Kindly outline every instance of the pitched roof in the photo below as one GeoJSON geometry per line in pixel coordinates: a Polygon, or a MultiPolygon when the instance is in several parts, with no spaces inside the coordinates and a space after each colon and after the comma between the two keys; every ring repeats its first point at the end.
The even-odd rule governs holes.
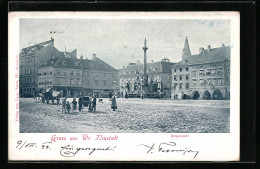
{"type": "Polygon", "coordinates": [[[214,48],[209,51],[207,50],[205,50],[199,54],[190,56],[175,64],[174,66],[190,65],[201,64],[208,63],[219,62],[227,60],[230,60],[230,46],[226,46],[228,47],[224,47],[214,48]]]}
{"type": "Polygon", "coordinates": [[[84,70],[94,70],[98,71],[102,70],[111,71],[117,71],[117,70],[102,60],[97,57],[94,58],[90,60],[88,59],[80,60],[80,61],[82,65],[84,70]]]}
{"type": "MultiPolygon", "coordinates": [[[[153,73],[171,73],[171,66],[175,64],[176,63],[161,61],[157,62],[155,62],[147,63],[147,72],[148,74],[152,72],[153,73]]],[[[137,71],[140,72],[141,75],[143,72],[143,64],[129,64],[128,66],[122,69],[120,69],[120,72],[128,72],[130,74],[139,74],[135,72],[137,71]],[[140,71],[141,69],[141,73],[140,71]]]]}
{"type": "Polygon", "coordinates": [[[82,65],[81,64],[77,58],[69,58],[62,56],[59,57],[53,58],[47,61],[39,67],[53,66],[56,67],[65,68],[82,69],[82,65]]]}
{"type": "Polygon", "coordinates": [[[47,41],[33,45],[22,49],[20,53],[20,55],[27,54],[33,54],[47,46],[55,44],[54,43],[54,39],[47,41]]]}

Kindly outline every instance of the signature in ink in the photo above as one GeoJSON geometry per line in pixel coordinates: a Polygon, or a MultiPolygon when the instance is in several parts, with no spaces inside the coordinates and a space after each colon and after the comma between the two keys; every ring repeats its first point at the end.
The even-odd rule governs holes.
{"type": "Polygon", "coordinates": [[[80,151],[88,151],[88,155],[90,155],[95,152],[100,151],[114,151],[116,147],[116,146],[113,148],[109,147],[109,146],[105,148],[92,148],[88,147],[82,148],[74,148],[74,147],[70,145],[66,145],[66,146],[61,147],[60,154],[61,156],[66,157],[73,157],[80,151]]]}
{"type": "Polygon", "coordinates": [[[151,154],[155,152],[160,153],[183,153],[181,154],[185,155],[190,153],[193,154],[193,159],[196,158],[196,157],[199,153],[199,151],[197,151],[191,150],[187,148],[183,149],[176,149],[175,146],[178,145],[174,142],[163,143],[165,142],[161,143],[157,146],[156,146],[154,142],[151,146],[145,144],[141,144],[137,146],[142,146],[147,148],[147,152],[145,153],[149,154],[149,153],[151,154]]]}

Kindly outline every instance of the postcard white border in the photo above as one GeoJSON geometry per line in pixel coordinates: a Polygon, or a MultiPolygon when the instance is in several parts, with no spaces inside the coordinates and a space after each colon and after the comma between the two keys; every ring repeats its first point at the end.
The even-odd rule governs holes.
{"type": "Polygon", "coordinates": [[[71,161],[160,161],[239,161],[240,157],[240,152],[239,148],[240,142],[240,79],[240,17],[239,12],[10,12],[8,16],[8,104],[8,160],[43,161],[58,161],[62,160],[71,161]],[[98,141],[92,140],[84,141],[80,140],[76,141],[58,141],[52,144],[52,148],[47,150],[16,148],[19,140],[31,142],[35,142],[38,144],[51,141],[52,135],[70,137],[75,136],[81,138],[83,134],[87,134],[93,138],[98,134],[92,133],[31,133],[19,133],[19,122],[17,122],[17,112],[16,105],[19,101],[17,93],[19,97],[19,75],[17,78],[17,73],[19,73],[19,58],[17,64],[17,57],[19,57],[19,18],[74,18],[103,19],[231,19],[231,56],[230,113],[230,133],[200,133],[193,134],[188,132],[189,138],[172,138],[170,133],[105,133],[102,135],[118,135],[118,141],[98,141]],[[166,154],[160,153],[148,154],[137,145],[144,144],[150,145],[154,143],[169,142],[175,140],[179,147],[188,149],[199,150],[198,156],[194,159],[189,155],[185,156],[180,154],[166,154]],[[64,157],[60,155],[60,147],[69,144],[78,147],[105,147],[109,145],[115,151],[103,152],[96,152],[91,155],[81,152],[74,157],[64,157]]]}

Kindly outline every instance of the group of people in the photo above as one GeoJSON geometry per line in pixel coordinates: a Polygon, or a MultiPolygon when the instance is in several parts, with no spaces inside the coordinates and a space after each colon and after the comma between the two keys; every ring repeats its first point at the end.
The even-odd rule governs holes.
{"type": "MultiPolygon", "coordinates": [[[[77,109],[77,103],[78,105],[78,109],[80,113],[83,109],[83,98],[81,95],[78,100],[78,103],[75,98],[73,99],[72,104],[72,112],[75,112],[77,109]]],[[[67,114],[71,113],[71,106],[69,100],[68,102],[66,97],[65,97],[62,102],[62,113],[69,113],[67,114]]],[[[93,96],[93,99],[92,97],[88,104],[88,110],[89,112],[93,111],[95,112],[96,110],[97,100],[95,96],[93,96]]],[[[114,95],[109,95],[111,103],[111,108],[114,112],[116,108],[117,110],[116,96],[114,95]]]]}

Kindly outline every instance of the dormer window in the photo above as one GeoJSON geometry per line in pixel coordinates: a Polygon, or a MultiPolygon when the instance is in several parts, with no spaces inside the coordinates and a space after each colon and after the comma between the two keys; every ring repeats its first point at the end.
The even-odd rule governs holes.
{"type": "Polygon", "coordinates": [[[75,62],[75,66],[78,66],[78,62],[75,62]]]}
{"type": "Polygon", "coordinates": [[[66,65],[66,61],[63,61],[63,65],[66,65]]]}

